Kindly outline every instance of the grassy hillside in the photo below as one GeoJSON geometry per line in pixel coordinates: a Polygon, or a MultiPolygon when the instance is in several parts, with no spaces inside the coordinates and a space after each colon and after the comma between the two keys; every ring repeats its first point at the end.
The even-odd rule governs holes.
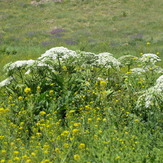
{"type": "Polygon", "coordinates": [[[58,46],[64,46],[73,49],[79,49],[87,51],[98,52],[107,51],[113,53],[116,57],[125,54],[134,54],[138,55],[142,52],[146,53],[150,52],[154,53],[158,52],[162,55],[163,51],[161,48],[163,41],[163,33],[162,29],[163,23],[162,16],[163,18],[162,8],[163,2],[160,0],[151,1],[153,0],[144,1],[140,0],[124,0],[120,1],[114,0],[83,0],[85,1],[77,0],[65,0],[62,2],[56,2],[52,1],[38,5],[33,5],[30,0],[0,0],[0,69],[7,62],[20,59],[35,58],[45,51],[47,49],[58,46]],[[151,43],[149,46],[146,45],[147,41],[151,43]]]}

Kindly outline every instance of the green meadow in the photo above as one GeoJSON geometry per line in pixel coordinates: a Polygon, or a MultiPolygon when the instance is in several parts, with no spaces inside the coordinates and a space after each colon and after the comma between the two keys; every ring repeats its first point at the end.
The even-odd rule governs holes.
{"type": "Polygon", "coordinates": [[[163,123],[162,119],[163,115],[163,69],[162,65],[163,61],[163,11],[162,13],[163,3],[161,0],[81,0],[64,0],[60,1],[54,0],[0,0],[0,127],[0,163],[134,163],[161,163],[163,159],[163,131],[162,129],[163,123]]]}

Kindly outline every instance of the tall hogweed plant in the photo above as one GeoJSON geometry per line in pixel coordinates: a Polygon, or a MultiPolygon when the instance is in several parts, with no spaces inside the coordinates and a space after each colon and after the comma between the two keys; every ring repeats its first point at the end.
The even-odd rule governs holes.
{"type": "Polygon", "coordinates": [[[73,51],[63,47],[55,47],[47,51],[35,60],[25,60],[8,63],[4,67],[7,78],[0,83],[0,89],[3,101],[0,103],[3,105],[10,104],[11,109],[15,116],[9,117],[16,123],[20,123],[27,115],[26,122],[29,126],[36,122],[41,118],[40,113],[44,112],[49,113],[55,111],[58,118],[62,120],[63,124],[66,124],[66,116],[68,111],[73,109],[76,114],[81,114],[80,108],[83,106],[89,106],[90,104],[94,107],[99,107],[102,115],[105,108],[114,108],[112,109],[108,109],[111,114],[115,115],[119,114],[119,120],[125,121],[123,110],[121,113],[117,112],[117,108],[126,108],[131,113],[130,116],[137,116],[144,122],[155,122],[155,125],[160,125],[158,119],[160,119],[161,107],[163,103],[163,99],[162,95],[163,91],[163,69],[156,64],[162,60],[155,54],[143,54],[140,58],[132,55],[125,55],[117,59],[110,53],[106,52],[98,54],[82,51],[73,51]],[[19,118],[15,118],[21,111],[22,114],[19,118]],[[16,106],[11,106],[14,99],[16,106]]]}

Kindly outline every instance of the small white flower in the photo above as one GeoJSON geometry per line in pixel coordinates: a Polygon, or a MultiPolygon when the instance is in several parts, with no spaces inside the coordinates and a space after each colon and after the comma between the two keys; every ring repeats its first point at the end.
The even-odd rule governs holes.
{"type": "Polygon", "coordinates": [[[51,60],[52,61],[53,60],[57,60],[58,56],[58,54],[52,53],[43,53],[45,54],[41,55],[42,56],[37,59],[40,60],[43,62],[45,62],[51,60]]]}
{"type": "Polygon", "coordinates": [[[10,84],[13,79],[14,78],[10,77],[6,79],[1,82],[0,83],[0,88],[6,86],[10,84]]]}
{"type": "Polygon", "coordinates": [[[145,98],[145,107],[148,108],[149,108],[152,103],[152,102],[154,98],[155,97],[150,94],[148,94],[145,98]]]}
{"type": "Polygon", "coordinates": [[[149,108],[155,99],[155,91],[154,87],[152,87],[150,88],[145,91],[144,92],[140,97],[139,95],[139,99],[138,97],[136,108],[140,109],[140,108],[144,106],[145,108],[149,108]]]}
{"type": "Polygon", "coordinates": [[[139,108],[143,106],[145,106],[145,108],[148,108],[152,106],[152,104],[159,104],[160,102],[159,103],[160,99],[163,103],[163,75],[162,75],[156,80],[156,84],[152,87],[151,87],[145,91],[144,91],[142,95],[138,98],[136,107],[139,108]]]}
{"type": "Polygon", "coordinates": [[[82,51],[77,51],[77,52],[79,56],[78,61],[77,59],[78,63],[82,63],[82,65],[80,66],[85,67],[90,66],[94,66],[97,64],[95,63],[97,59],[97,55],[94,53],[82,51]]]}
{"type": "Polygon", "coordinates": [[[162,84],[163,82],[163,75],[162,75],[156,80],[156,84],[162,84]]]}
{"type": "Polygon", "coordinates": [[[162,90],[163,92],[163,75],[161,75],[156,81],[156,85],[154,86],[156,90],[161,92],[162,90]]]}
{"type": "Polygon", "coordinates": [[[13,63],[6,64],[4,68],[7,72],[15,69],[16,68],[18,68],[28,65],[28,66],[33,64],[35,61],[36,60],[24,60],[20,61],[17,61],[13,63]]]}
{"type": "Polygon", "coordinates": [[[113,54],[106,52],[101,52],[103,53],[99,53],[98,55],[104,57],[105,58],[106,57],[107,58],[109,56],[113,56],[113,54]]]}
{"type": "Polygon", "coordinates": [[[38,58],[39,60],[46,61],[50,59],[55,60],[58,58],[60,59],[60,60],[69,58],[70,57],[78,57],[77,53],[74,51],[68,49],[64,47],[54,47],[56,48],[52,48],[48,50],[38,58]]]}
{"type": "Polygon", "coordinates": [[[158,74],[162,74],[163,72],[163,68],[162,68],[158,66],[155,70],[158,74]]]}
{"type": "Polygon", "coordinates": [[[161,61],[161,59],[155,54],[147,53],[149,54],[143,54],[141,58],[140,57],[140,61],[146,63],[150,63],[154,65],[156,62],[161,61]]]}
{"type": "Polygon", "coordinates": [[[111,53],[103,52],[105,53],[101,53],[97,55],[98,59],[97,60],[97,64],[102,65],[103,65],[108,68],[114,68],[119,69],[119,67],[121,63],[115,58],[113,56],[111,53]]]}
{"type": "Polygon", "coordinates": [[[36,61],[32,64],[27,66],[28,71],[24,74],[29,74],[31,71],[31,69],[37,69],[43,67],[47,68],[53,72],[54,72],[56,71],[52,68],[54,67],[51,67],[51,66],[47,64],[42,62],[43,61],[36,61]]]}
{"type": "Polygon", "coordinates": [[[143,68],[147,71],[152,71],[157,74],[163,74],[163,69],[159,66],[155,65],[151,64],[153,65],[147,65],[143,68]]]}
{"type": "Polygon", "coordinates": [[[96,54],[91,52],[81,51],[77,51],[77,53],[79,53],[81,55],[87,56],[92,55],[90,56],[94,55],[95,57],[96,54]]]}
{"type": "Polygon", "coordinates": [[[131,72],[135,74],[140,75],[144,74],[146,71],[142,68],[135,68],[131,69],[131,72]]]}
{"type": "Polygon", "coordinates": [[[28,71],[24,74],[27,75],[31,73],[31,70],[29,68],[28,71]]]}
{"type": "Polygon", "coordinates": [[[109,79],[104,79],[100,77],[97,77],[97,81],[107,81],[109,79]]]}

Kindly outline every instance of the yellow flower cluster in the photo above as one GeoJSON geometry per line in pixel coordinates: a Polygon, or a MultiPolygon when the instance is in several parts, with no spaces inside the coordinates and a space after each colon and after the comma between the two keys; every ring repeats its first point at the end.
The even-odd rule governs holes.
{"type": "Polygon", "coordinates": [[[24,91],[26,94],[30,93],[31,92],[31,88],[25,88],[24,91]]]}

